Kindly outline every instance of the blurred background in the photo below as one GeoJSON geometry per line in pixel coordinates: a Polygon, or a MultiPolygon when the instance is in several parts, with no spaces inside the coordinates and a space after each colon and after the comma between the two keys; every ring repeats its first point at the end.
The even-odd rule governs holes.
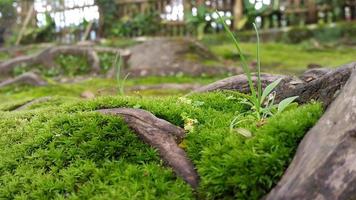
{"type": "Polygon", "coordinates": [[[262,72],[298,75],[307,69],[324,67],[329,68],[356,61],[356,0],[0,0],[0,89],[2,100],[29,95],[35,97],[62,93],[66,95],[91,97],[117,93],[119,87],[122,93],[136,95],[161,95],[185,93],[199,86],[222,78],[241,73],[239,56],[235,50],[232,41],[228,38],[217,13],[218,12],[239,38],[244,53],[252,70],[256,65],[256,35],[251,24],[255,22],[259,29],[261,41],[262,72]],[[29,72],[34,73],[46,82],[46,87],[21,86],[12,82],[15,78],[29,72]],[[51,58],[50,62],[39,59],[30,61],[29,57],[33,58],[54,47],[66,47],[68,50],[58,50],[51,58]],[[97,68],[93,74],[93,66],[97,68]]]}

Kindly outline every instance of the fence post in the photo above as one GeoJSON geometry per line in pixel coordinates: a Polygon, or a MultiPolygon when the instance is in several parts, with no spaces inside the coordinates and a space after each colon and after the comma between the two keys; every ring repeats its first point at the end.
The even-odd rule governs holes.
{"type": "Polygon", "coordinates": [[[317,9],[315,0],[307,0],[308,15],[307,22],[308,23],[313,23],[317,22],[317,9]]]}

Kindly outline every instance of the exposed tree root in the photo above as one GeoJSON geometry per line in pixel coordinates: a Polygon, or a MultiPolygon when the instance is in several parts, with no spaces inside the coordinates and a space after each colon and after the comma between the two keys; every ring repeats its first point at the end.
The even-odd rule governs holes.
{"type": "Polygon", "coordinates": [[[73,55],[84,56],[88,59],[89,65],[90,63],[92,73],[98,73],[100,70],[100,60],[97,54],[99,52],[120,54],[126,61],[130,55],[130,51],[115,48],[86,46],[73,45],[71,46],[61,46],[51,47],[47,48],[41,52],[33,55],[16,57],[16,58],[5,61],[0,63],[0,72],[2,76],[7,76],[11,75],[11,72],[14,67],[24,64],[29,66],[30,65],[41,64],[46,67],[51,67],[55,66],[54,60],[57,56],[62,54],[65,55],[73,55]]]}
{"type": "Polygon", "coordinates": [[[43,103],[48,101],[51,100],[52,97],[39,97],[41,98],[34,99],[29,101],[24,104],[19,106],[12,109],[11,111],[17,111],[24,110],[33,105],[43,103]]]}
{"type": "Polygon", "coordinates": [[[198,185],[199,178],[192,162],[188,158],[184,150],[179,147],[178,145],[181,141],[185,135],[185,133],[183,129],[173,125],[166,121],[158,118],[149,112],[140,109],[122,108],[116,108],[112,109],[103,109],[97,111],[103,114],[117,115],[122,117],[132,130],[143,140],[148,144],[157,149],[161,157],[174,171],[177,175],[181,177],[195,189],[198,185]]]}
{"type": "MultiPolygon", "coordinates": [[[[168,67],[151,67],[133,68],[129,68],[124,71],[124,73],[129,73],[131,77],[135,77],[158,76],[163,76],[161,77],[170,76],[178,76],[183,75],[199,77],[203,75],[208,76],[216,76],[221,75],[219,76],[230,74],[241,74],[243,71],[239,68],[235,67],[215,66],[217,67],[211,66],[203,66],[205,65],[189,62],[182,62],[177,65],[168,67]]],[[[108,75],[108,77],[115,77],[114,71],[111,71],[108,75]]]]}
{"type": "MultiPolygon", "coordinates": [[[[334,100],[335,96],[339,90],[346,82],[349,78],[352,70],[356,69],[356,63],[351,63],[335,69],[312,69],[307,71],[299,78],[291,76],[276,75],[268,74],[263,74],[261,78],[263,88],[270,83],[280,78],[282,78],[281,82],[275,90],[276,92],[276,102],[290,96],[299,96],[296,102],[305,103],[314,100],[322,101],[326,107],[334,100]]],[[[227,78],[197,89],[192,92],[206,92],[218,90],[233,90],[248,94],[250,91],[246,75],[239,75],[227,78]]],[[[254,84],[256,84],[257,77],[253,77],[254,84]]]]}
{"type": "Polygon", "coordinates": [[[16,77],[8,79],[0,83],[0,88],[2,88],[9,85],[16,84],[26,84],[36,86],[42,86],[47,85],[47,82],[38,75],[32,72],[28,72],[16,77]]]}
{"type": "Polygon", "coordinates": [[[188,83],[184,84],[168,83],[164,83],[164,84],[146,85],[139,85],[128,88],[129,90],[133,91],[150,90],[190,90],[199,88],[202,85],[198,84],[190,84],[188,83]]]}
{"type": "Polygon", "coordinates": [[[347,82],[336,99],[330,105],[325,113],[319,121],[305,136],[299,146],[296,154],[292,162],[283,177],[277,185],[266,197],[267,200],[300,199],[322,199],[343,200],[356,199],[356,96],[356,69],[351,74],[350,69],[355,69],[355,63],[354,63],[332,71],[317,79],[310,86],[306,85],[296,91],[305,97],[317,97],[329,103],[329,98],[326,98],[327,95],[334,95],[329,91],[333,91],[346,81],[347,82]]]}

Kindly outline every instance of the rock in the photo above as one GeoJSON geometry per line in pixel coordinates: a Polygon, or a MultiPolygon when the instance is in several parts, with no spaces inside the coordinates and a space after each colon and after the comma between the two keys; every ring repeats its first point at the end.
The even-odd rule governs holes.
{"type": "Polygon", "coordinates": [[[193,61],[198,61],[204,59],[217,60],[216,56],[213,55],[209,50],[199,43],[189,39],[181,39],[159,38],[157,39],[152,39],[130,48],[131,57],[128,61],[130,68],[153,68],[170,67],[178,65],[181,65],[182,62],[186,62],[197,63],[193,61]],[[194,60],[189,60],[185,57],[188,56],[194,57],[194,60]]]}
{"type": "Polygon", "coordinates": [[[80,96],[85,99],[91,99],[95,98],[95,94],[92,92],[88,90],[87,90],[83,92],[82,92],[80,96]]]}
{"type": "Polygon", "coordinates": [[[129,69],[125,70],[125,74],[130,73],[130,77],[155,76],[171,76],[178,75],[201,76],[211,76],[233,74],[239,74],[242,72],[241,68],[235,67],[227,67],[222,64],[218,66],[205,66],[202,62],[207,60],[214,61],[218,63],[223,63],[208,49],[200,43],[191,39],[183,38],[160,38],[156,39],[150,39],[140,44],[130,48],[131,56],[128,60],[129,69]]]}

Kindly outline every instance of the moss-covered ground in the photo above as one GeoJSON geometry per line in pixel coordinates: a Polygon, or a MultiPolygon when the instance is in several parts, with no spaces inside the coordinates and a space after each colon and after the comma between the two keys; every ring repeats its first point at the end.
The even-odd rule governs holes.
{"type": "MultiPolygon", "coordinates": [[[[325,67],[333,68],[348,63],[355,61],[355,57],[356,47],[352,46],[342,46],[344,45],[325,47],[315,47],[310,41],[306,41],[298,44],[292,44],[271,42],[261,43],[261,56],[262,70],[271,73],[292,74],[297,75],[306,70],[309,64],[316,64],[325,67]]],[[[240,64],[239,56],[236,52],[234,46],[228,38],[220,39],[223,37],[216,35],[210,35],[203,42],[208,45],[210,50],[221,57],[225,62],[225,64],[239,66],[240,64]]],[[[248,42],[242,42],[241,47],[248,61],[252,66],[256,61],[256,43],[248,42]]],[[[216,65],[219,63],[207,61],[206,62],[211,65],[216,65]]]]}
{"type": "Polygon", "coordinates": [[[266,124],[260,127],[253,123],[248,126],[253,133],[253,138],[246,138],[229,130],[229,124],[236,112],[246,112],[246,106],[237,101],[238,93],[231,92],[219,93],[199,94],[183,98],[175,97],[125,97],[121,96],[103,97],[88,101],[70,98],[57,97],[44,104],[36,104],[24,111],[0,111],[0,198],[9,199],[127,199],[238,199],[257,199],[266,194],[279,179],[290,162],[298,144],[307,130],[314,124],[321,114],[322,110],[320,104],[312,104],[290,109],[269,119],[266,124]],[[95,112],[97,108],[132,107],[145,109],[162,118],[178,126],[184,127],[189,119],[196,121],[180,146],[185,149],[196,167],[201,179],[200,186],[196,192],[192,191],[188,185],[174,175],[171,170],[162,163],[156,151],[140,141],[120,118],[108,116],[103,116],[95,112]]]}
{"type": "MultiPolygon", "coordinates": [[[[125,83],[125,94],[119,95],[119,87],[118,80],[86,76],[84,80],[78,77],[86,74],[87,64],[84,58],[63,56],[57,58],[56,62],[60,67],[58,71],[39,70],[49,82],[48,86],[37,87],[14,85],[0,89],[0,199],[260,199],[276,184],[291,161],[298,145],[305,134],[316,122],[323,112],[322,106],[318,103],[290,107],[286,111],[269,118],[263,123],[252,121],[240,125],[252,131],[252,137],[248,138],[230,129],[230,123],[238,113],[244,113],[249,110],[239,99],[241,95],[235,92],[216,92],[184,96],[188,91],[166,89],[148,90],[137,92],[129,90],[131,86],[170,83],[206,84],[225,77],[189,77],[185,76],[128,78],[125,83]],[[155,150],[141,141],[119,117],[101,115],[94,110],[117,107],[141,108],[150,111],[155,115],[187,130],[187,136],[179,146],[185,150],[195,166],[200,176],[200,186],[195,192],[180,178],[175,176],[172,170],[164,164],[155,150]],[[35,104],[22,111],[12,111],[30,100],[46,96],[52,97],[47,101],[35,104]],[[54,80],[58,74],[66,75],[68,80],[73,79],[72,83],[60,83],[54,80]],[[92,92],[97,98],[89,100],[80,97],[84,91],[92,92]]],[[[306,69],[308,64],[318,64],[325,67],[333,67],[354,61],[354,47],[346,46],[317,48],[310,41],[299,44],[273,43],[262,43],[262,71],[287,74],[297,74],[306,69]]],[[[230,41],[226,38],[222,39],[220,35],[207,36],[202,42],[223,60],[219,62],[206,60],[204,64],[218,66],[239,66],[239,60],[230,41]]],[[[255,43],[242,42],[241,46],[251,64],[255,61],[255,43]]],[[[121,40],[114,39],[104,41],[102,45],[127,47],[137,43],[132,40],[121,40]]],[[[102,70],[104,73],[113,65],[114,55],[101,54],[102,70]]],[[[0,60],[7,59],[11,56],[0,52],[0,60]]],[[[20,67],[13,73],[20,74],[27,70],[20,67]]]]}
{"type": "MultiPolygon", "coordinates": [[[[47,96],[80,97],[83,92],[88,91],[92,92],[95,96],[116,95],[119,93],[119,88],[117,80],[101,78],[90,78],[74,83],[58,83],[48,78],[49,84],[48,86],[35,87],[23,85],[14,85],[3,88],[0,89],[0,103],[12,102],[18,100],[22,101],[47,96]]],[[[172,76],[170,77],[157,77],[135,78],[130,78],[124,82],[125,95],[134,96],[157,96],[178,95],[178,94],[182,95],[190,91],[183,90],[161,89],[155,89],[140,91],[130,90],[130,87],[140,85],[144,85],[146,86],[167,83],[176,83],[207,84],[223,78],[224,77],[192,77],[172,76]]]]}

